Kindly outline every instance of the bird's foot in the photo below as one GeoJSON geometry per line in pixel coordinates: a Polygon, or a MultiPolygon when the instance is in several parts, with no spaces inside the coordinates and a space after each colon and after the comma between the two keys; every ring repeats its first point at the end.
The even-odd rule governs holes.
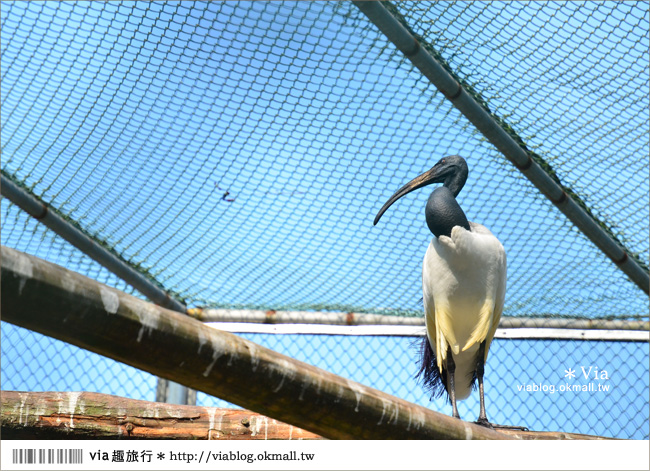
{"type": "Polygon", "coordinates": [[[475,423],[478,425],[495,430],[503,429],[507,430],[530,431],[527,427],[520,426],[504,425],[495,424],[491,423],[485,418],[479,418],[475,423]]]}
{"type": "Polygon", "coordinates": [[[494,425],[487,420],[487,418],[479,418],[475,423],[478,425],[482,426],[487,428],[494,429],[494,425]]]}
{"type": "Polygon", "coordinates": [[[493,424],[493,428],[496,430],[502,429],[505,430],[530,431],[527,427],[523,426],[505,425],[501,425],[493,424]]]}

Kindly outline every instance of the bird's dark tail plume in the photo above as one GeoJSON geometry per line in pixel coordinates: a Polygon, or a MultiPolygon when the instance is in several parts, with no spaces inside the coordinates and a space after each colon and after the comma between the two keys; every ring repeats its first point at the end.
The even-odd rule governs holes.
{"type": "MultiPolygon", "coordinates": [[[[416,374],[416,379],[421,382],[425,390],[431,394],[431,399],[440,397],[446,393],[447,400],[450,401],[450,397],[447,388],[447,370],[443,367],[442,374],[438,368],[436,355],[431,346],[427,337],[425,335],[419,346],[420,362],[420,366],[419,370],[416,374]]],[[[475,369],[471,379],[471,389],[474,390],[477,388],[477,374],[475,369]]]]}
{"type": "Polygon", "coordinates": [[[416,380],[421,381],[425,390],[431,393],[431,398],[439,398],[446,392],[447,378],[447,372],[444,368],[442,372],[438,369],[436,355],[430,345],[428,338],[425,335],[419,347],[421,361],[419,370],[416,375],[416,380]]]}

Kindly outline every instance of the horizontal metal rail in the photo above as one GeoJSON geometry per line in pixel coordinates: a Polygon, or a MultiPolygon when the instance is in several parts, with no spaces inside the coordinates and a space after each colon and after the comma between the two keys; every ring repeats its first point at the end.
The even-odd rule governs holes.
{"type": "Polygon", "coordinates": [[[193,308],[188,310],[189,315],[205,322],[239,322],[273,324],[318,324],[341,325],[410,325],[417,326],[424,325],[424,317],[404,317],[400,316],[344,312],[289,311],[238,309],[193,308]]]}
{"type": "Polygon", "coordinates": [[[413,35],[378,1],[352,1],[368,18],[457,109],[519,170],[577,227],[603,252],[642,290],[648,295],[650,287],[650,277],[648,271],[644,268],[632,257],[582,208],[564,190],[499,124],[464,88],[425,47],[422,47],[413,35]]]}
{"type": "MultiPolygon", "coordinates": [[[[286,324],[315,324],[343,326],[407,326],[424,327],[424,317],[413,317],[347,312],[286,311],[241,309],[192,308],[187,311],[189,315],[204,322],[233,323],[286,324]]],[[[650,331],[650,325],[648,321],[571,318],[541,317],[506,317],[501,318],[499,327],[503,329],[522,328],[539,328],[593,330],[631,330],[650,331]]]]}
{"type": "MultiPolygon", "coordinates": [[[[316,324],[267,324],[236,322],[215,322],[206,324],[221,330],[236,333],[294,334],[340,335],[347,336],[387,336],[410,337],[425,336],[425,326],[397,325],[338,325],[316,324]]],[[[593,329],[549,328],[540,327],[526,328],[497,328],[494,338],[511,339],[600,340],[642,342],[650,342],[650,333],[646,330],[615,330],[593,329]]]]}

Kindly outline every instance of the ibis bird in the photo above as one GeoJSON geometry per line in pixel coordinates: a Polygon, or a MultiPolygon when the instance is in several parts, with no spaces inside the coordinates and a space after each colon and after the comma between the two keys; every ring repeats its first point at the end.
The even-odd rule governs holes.
{"type": "Polygon", "coordinates": [[[429,245],[423,261],[422,278],[426,331],[421,350],[421,364],[419,374],[427,389],[439,397],[446,390],[452,405],[453,417],[460,418],[457,407],[457,401],[468,397],[477,380],[480,397],[480,411],[477,424],[492,427],[486,416],[483,385],[484,367],[490,346],[502,313],[506,287],[506,253],[500,241],[483,225],[469,221],[456,199],[468,178],[468,165],[462,157],[454,155],[442,158],[429,170],[400,188],[381,208],[374,221],[375,226],[386,210],[400,198],[415,190],[434,183],[443,183],[429,195],[425,210],[427,226],[434,236],[429,245]]]}

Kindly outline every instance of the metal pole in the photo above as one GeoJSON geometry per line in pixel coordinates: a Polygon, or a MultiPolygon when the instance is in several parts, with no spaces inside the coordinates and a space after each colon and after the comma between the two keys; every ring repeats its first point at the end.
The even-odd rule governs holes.
{"type": "Polygon", "coordinates": [[[401,23],[378,1],[352,1],[378,28],[463,115],[555,205],[561,211],[642,290],[648,295],[650,287],[650,277],[647,271],[632,257],[582,208],[561,187],[496,121],[449,73],[435,57],[427,51],[401,23]]]}
{"type": "MultiPolygon", "coordinates": [[[[351,336],[420,337],[425,335],[425,328],[405,325],[357,325],[353,326],[341,325],[309,324],[267,324],[236,322],[205,323],[219,330],[236,333],[258,333],[282,335],[287,334],[305,334],[351,336]]],[[[497,328],[494,338],[503,339],[549,339],[556,340],[563,339],[586,340],[608,340],[634,342],[650,342],[650,333],[646,330],[577,329],[565,327],[559,328],[532,327],[532,328],[518,327],[516,328],[497,328]]]]}
{"type": "MultiPolygon", "coordinates": [[[[268,324],[313,324],[347,326],[404,326],[425,327],[424,316],[413,317],[347,312],[335,312],[252,310],[204,308],[187,309],[190,316],[205,322],[268,324]]],[[[565,329],[594,330],[650,330],[650,322],[644,321],[617,319],[613,320],[603,319],[565,318],[555,317],[513,317],[503,316],[500,321],[499,328],[542,328],[565,329]]]]}
{"type": "Polygon", "coordinates": [[[270,324],[315,324],[338,325],[403,325],[424,326],[424,317],[371,314],[347,312],[286,311],[242,309],[193,308],[188,310],[188,315],[204,322],[240,322],[270,324]]]}

